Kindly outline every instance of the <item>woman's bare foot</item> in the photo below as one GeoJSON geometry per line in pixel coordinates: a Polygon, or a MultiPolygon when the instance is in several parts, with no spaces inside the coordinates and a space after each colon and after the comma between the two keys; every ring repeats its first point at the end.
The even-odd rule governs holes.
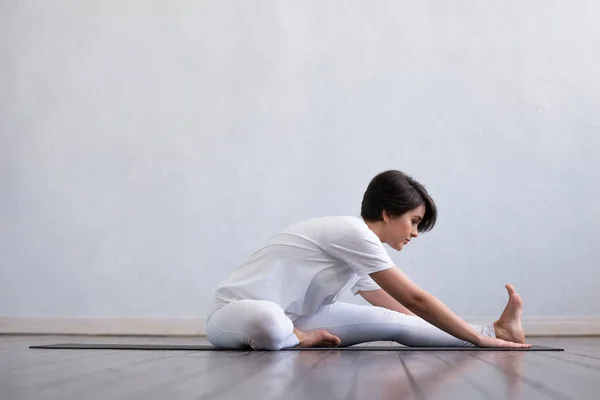
{"type": "Polygon", "coordinates": [[[512,285],[509,284],[505,286],[509,295],[509,300],[503,312],[498,320],[494,324],[495,332],[497,338],[516,343],[525,343],[525,338],[524,331],[522,327],[523,302],[520,296],[519,296],[512,285]]]}
{"type": "Polygon", "coordinates": [[[337,346],[341,344],[341,340],[336,336],[324,330],[320,330],[308,332],[303,332],[297,329],[294,329],[294,333],[298,338],[300,342],[296,347],[332,347],[337,346]]]}

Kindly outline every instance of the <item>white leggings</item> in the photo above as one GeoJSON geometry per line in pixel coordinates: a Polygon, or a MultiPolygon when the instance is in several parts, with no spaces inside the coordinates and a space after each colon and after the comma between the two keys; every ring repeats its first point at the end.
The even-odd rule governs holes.
{"type": "MultiPolygon", "coordinates": [[[[299,317],[293,323],[286,315],[280,306],[272,302],[260,300],[240,300],[228,304],[217,310],[208,319],[206,329],[207,337],[211,344],[217,347],[234,349],[250,347],[263,350],[277,350],[296,346],[299,342],[293,331],[294,327],[302,331],[310,331],[324,329],[340,338],[342,347],[372,341],[393,341],[408,346],[431,347],[431,346],[444,347],[473,346],[472,344],[454,337],[416,316],[411,316],[379,307],[341,303],[334,303],[317,314],[299,317]]],[[[470,325],[479,333],[486,336],[495,337],[494,326],[490,325],[470,325]]]]}

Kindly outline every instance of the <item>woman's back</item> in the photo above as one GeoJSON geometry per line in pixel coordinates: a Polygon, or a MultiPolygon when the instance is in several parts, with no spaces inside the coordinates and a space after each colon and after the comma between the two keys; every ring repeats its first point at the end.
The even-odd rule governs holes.
{"type": "Polygon", "coordinates": [[[297,316],[317,313],[323,306],[333,303],[342,293],[356,284],[362,276],[394,266],[392,262],[379,239],[368,227],[360,216],[335,216],[310,219],[293,224],[272,237],[243,264],[234,270],[214,291],[215,303],[211,310],[233,301],[245,299],[268,300],[280,305],[293,321],[297,316]]]}

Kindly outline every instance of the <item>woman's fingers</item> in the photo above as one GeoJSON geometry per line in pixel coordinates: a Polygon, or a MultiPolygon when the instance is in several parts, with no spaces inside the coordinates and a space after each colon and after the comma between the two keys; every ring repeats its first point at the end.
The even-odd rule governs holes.
{"type": "Polygon", "coordinates": [[[495,347],[518,348],[529,348],[532,346],[529,344],[524,344],[506,341],[501,339],[493,338],[486,338],[486,340],[482,343],[481,343],[480,347],[495,347]]]}
{"type": "Polygon", "coordinates": [[[337,345],[341,344],[341,340],[337,336],[327,332],[327,336],[326,339],[332,344],[337,346],[337,345]]]}

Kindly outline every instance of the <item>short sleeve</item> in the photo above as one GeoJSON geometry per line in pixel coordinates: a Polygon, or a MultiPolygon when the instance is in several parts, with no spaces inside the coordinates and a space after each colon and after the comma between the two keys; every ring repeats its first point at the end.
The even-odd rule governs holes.
{"type": "Polygon", "coordinates": [[[362,277],[366,275],[393,267],[394,264],[378,237],[372,231],[365,232],[357,229],[334,238],[331,242],[326,245],[325,250],[334,257],[343,261],[358,275],[362,277]]]}
{"type": "Polygon", "coordinates": [[[360,291],[372,291],[376,290],[381,289],[379,285],[370,277],[370,276],[367,275],[360,277],[359,281],[352,287],[351,292],[355,295],[360,291]]]}

